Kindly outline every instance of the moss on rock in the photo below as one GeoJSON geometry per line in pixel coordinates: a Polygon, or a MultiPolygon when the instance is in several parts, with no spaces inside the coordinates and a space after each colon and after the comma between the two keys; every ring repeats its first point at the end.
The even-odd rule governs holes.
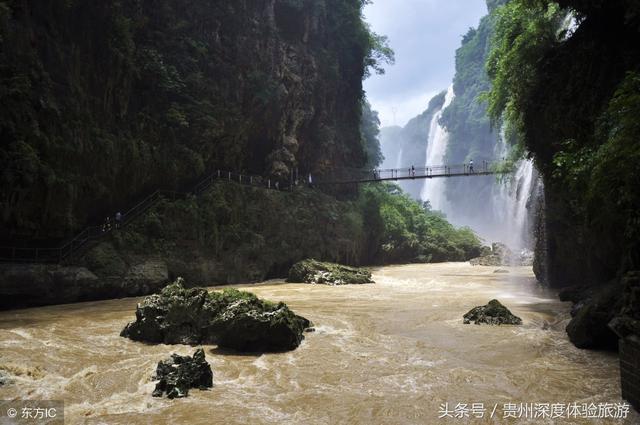
{"type": "Polygon", "coordinates": [[[371,272],[366,269],[346,266],[333,263],[322,262],[312,259],[307,259],[297,263],[290,269],[287,281],[292,282],[315,283],[333,285],[358,284],[374,283],[371,279],[371,272]]]}
{"type": "Polygon", "coordinates": [[[499,301],[494,299],[484,306],[479,306],[474,308],[464,315],[463,324],[468,324],[472,323],[477,324],[502,325],[522,325],[522,319],[514,315],[503,305],[499,301]]]}
{"type": "Polygon", "coordinates": [[[184,288],[183,280],[179,278],[176,282],[164,288],[160,293],[146,297],[136,310],[136,321],[127,324],[120,335],[136,341],[171,344],[216,344],[220,347],[246,352],[272,352],[294,350],[304,338],[303,332],[312,325],[309,320],[295,314],[283,303],[274,303],[262,300],[251,293],[232,289],[210,293],[204,288],[184,288]]]}

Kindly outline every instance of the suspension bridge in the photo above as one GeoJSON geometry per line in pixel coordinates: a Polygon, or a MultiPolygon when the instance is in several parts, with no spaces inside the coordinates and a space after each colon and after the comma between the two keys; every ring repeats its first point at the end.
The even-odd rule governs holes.
{"type": "Polygon", "coordinates": [[[343,168],[333,170],[331,169],[320,175],[316,182],[319,185],[332,185],[355,184],[422,179],[463,177],[475,177],[505,173],[502,171],[498,171],[496,167],[483,160],[481,163],[476,165],[470,164],[461,164],[417,167],[412,166],[388,169],[372,169],[368,170],[343,168]]]}
{"type": "Polygon", "coordinates": [[[503,173],[484,161],[475,167],[467,164],[416,167],[412,166],[392,169],[367,169],[341,168],[329,169],[322,173],[299,176],[293,172],[288,179],[276,179],[219,170],[210,174],[188,191],[157,190],[133,206],[122,210],[119,215],[120,219],[116,220],[117,214],[109,214],[103,223],[86,227],[76,235],[54,246],[0,246],[0,262],[19,263],[39,263],[60,264],[70,262],[111,233],[125,227],[164,199],[183,199],[189,196],[198,196],[205,192],[216,182],[231,182],[263,189],[287,192],[296,190],[297,187],[308,186],[312,188],[320,186],[360,184],[421,179],[464,177],[476,177],[503,173]]]}

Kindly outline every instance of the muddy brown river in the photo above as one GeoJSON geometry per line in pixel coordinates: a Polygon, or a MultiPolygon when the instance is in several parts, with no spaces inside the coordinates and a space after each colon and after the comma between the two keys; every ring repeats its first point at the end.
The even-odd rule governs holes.
{"type": "Polygon", "coordinates": [[[316,328],[296,351],[281,354],[233,355],[217,353],[214,346],[204,347],[213,370],[214,388],[208,391],[192,390],[188,398],[172,400],[150,397],[155,384],[150,379],[158,362],[173,352],[191,355],[196,348],[184,346],[144,345],[118,336],[124,325],[133,319],[137,298],[0,312],[0,367],[14,382],[0,388],[0,399],[64,399],[66,423],[111,424],[345,424],[587,423],[640,424],[640,417],[632,411],[626,419],[527,418],[504,418],[511,404],[530,403],[583,404],[620,403],[618,360],[612,354],[575,349],[563,332],[569,318],[569,304],[559,302],[554,293],[537,284],[529,268],[510,268],[510,274],[495,274],[492,267],[473,267],[466,263],[433,264],[384,267],[374,271],[375,285],[332,287],[320,285],[289,284],[276,281],[242,287],[267,299],[284,301],[296,312],[314,321],[316,328]],[[474,306],[484,304],[495,297],[525,321],[522,327],[463,325],[461,316],[474,306]],[[457,407],[461,418],[442,416],[457,407]]]}

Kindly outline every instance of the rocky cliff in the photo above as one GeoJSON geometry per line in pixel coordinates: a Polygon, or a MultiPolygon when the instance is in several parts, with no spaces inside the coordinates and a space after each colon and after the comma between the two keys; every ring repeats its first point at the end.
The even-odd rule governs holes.
{"type": "Polygon", "coordinates": [[[156,187],[177,188],[209,170],[221,168],[275,176],[289,176],[292,171],[315,172],[329,166],[362,165],[366,159],[359,132],[361,84],[371,46],[371,37],[361,18],[360,0],[246,0],[132,1],[46,0],[37,2],[0,0],[0,181],[0,240],[63,238],[90,221],[100,221],[106,212],[117,211],[156,187]]]}
{"type": "Polygon", "coordinates": [[[640,8],[636,2],[563,0],[557,3],[545,1],[534,4],[525,1],[513,0],[500,12],[495,47],[488,59],[488,69],[493,81],[489,109],[495,120],[505,117],[526,148],[532,153],[545,181],[545,198],[541,220],[537,227],[539,236],[535,272],[552,286],[573,288],[564,298],[575,302],[574,317],[567,330],[572,341],[582,348],[616,348],[617,339],[607,325],[625,303],[623,275],[640,268],[640,193],[637,189],[640,182],[640,143],[640,72],[640,8]]]}

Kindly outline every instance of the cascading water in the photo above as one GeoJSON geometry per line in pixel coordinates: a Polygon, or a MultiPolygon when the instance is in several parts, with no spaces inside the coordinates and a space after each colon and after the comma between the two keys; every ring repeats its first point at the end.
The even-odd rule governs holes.
{"type": "Polygon", "coordinates": [[[402,167],[403,165],[402,160],[403,162],[403,150],[401,147],[400,150],[398,152],[396,161],[395,166],[394,168],[398,169],[402,167]]]}
{"type": "MultiPolygon", "coordinates": [[[[453,84],[448,89],[446,94],[444,103],[442,107],[433,117],[430,124],[429,135],[426,153],[426,162],[425,166],[430,166],[443,165],[448,141],[448,133],[439,123],[443,110],[447,108],[451,103],[455,96],[453,89],[453,84]]],[[[421,199],[429,201],[433,209],[439,210],[446,213],[448,207],[446,197],[444,191],[445,187],[443,179],[426,179],[421,192],[421,199]]]]}
{"type": "MultiPolygon", "coordinates": [[[[528,159],[518,161],[515,173],[507,181],[496,184],[492,191],[494,211],[495,215],[503,224],[504,231],[498,236],[499,240],[511,248],[520,251],[532,249],[531,237],[532,227],[529,205],[533,205],[537,201],[536,197],[540,195],[540,188],[542,184],[532,160],[528,159]]],[[[507,154],[509,149],[502,136],[497,150],[499,158],[504,158],[507,154]]]]}

